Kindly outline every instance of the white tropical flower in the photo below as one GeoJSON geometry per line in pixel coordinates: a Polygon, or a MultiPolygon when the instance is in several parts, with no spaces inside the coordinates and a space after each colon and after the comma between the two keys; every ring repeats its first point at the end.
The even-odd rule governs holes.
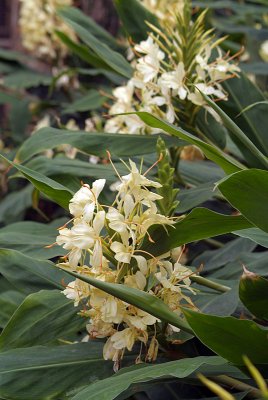
{"type": "Polygon", "coordinates": [[[89,185],[83,185],[79,191],[75,193],[75,194],[71,200],[69,206],[70,213],[76,218],[83,217],[84,220],[88,222],[92,220],[94,212],[98,198],[105,185],[106,181],[105,179],[99,179],[94,181],[91,189],[89,185]]]}
{"type": "Polygon", "coordinates": [[[112,346],[116,349],[118,350],[127,348],[130,352],[131,351],[135,342],[137,335],[135,329],[129,328],[124,329],[124,330],[114,333],[111,337],[112,346]]]}
{"type": "Polygon", "coordinates": [[[199,83],[195,85],[196,87],[195,91],[189,94],[188,95],[188,99],[193,103],[200,106],[206,104],[206,102],[203,98],[201,92],[209,96],[212,95],[216,96],[218,98],[224,99],[225,95],[223,91],[212,86],[210,86],[204,83],[199,83]]]}
{"type": "Polygon", "coordinates": [[[115,256],[114,256],[117,261],[124,263],[130,263],[131,258],[134,250],[132,246],[129,246],[120,242],[116,241],[114,241],[111,245],[110,247],[111,249],[115,254],[115,256]]]}
{"type": "Polygon", "coordinates": [[[177,66],[174,71],[168,72],[163,73],[158,81],[159,85],[165,89],[166,88],[172,89],[174,94],[178,95],[181,100],[185,100],[186,97],[188,92],[184,83],[185,75],[185,71],[183,62],[180,62],[177,66]]]}
{"type": "Polygon", "coordinates": [[[65,289],[61,292],[68,298],[74,301],[74,306],[76,307],[82,299],[88,297],[90,293],[88,284],[78,279],[75,280],[70,282],[69,282],[65,289]]]}

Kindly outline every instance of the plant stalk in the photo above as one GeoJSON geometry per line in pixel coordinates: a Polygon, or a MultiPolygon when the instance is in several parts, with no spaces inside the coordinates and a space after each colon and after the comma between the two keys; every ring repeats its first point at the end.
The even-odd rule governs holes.
{"type": "Polygon", "coordinates": [[[194,275],[189,278],[192,280],[192,281],[198,283],[198,284],[215,290],[222,293],[225,293],[231,290],[231,288],[227,286],[219,284],[201,276],[194,275]]]}
{"type": "Polygon", "coordinates": [[[228,386],[228,387],[236,389],[240,391],[249,391],[248,395],[252,397],[253,398],[261,399],[262,398],[262,394],[260,390],[252,386],[233,378],[225,375],[218,375],[220,376],[212,377],[211,379],[218,383],[228,386]]]}

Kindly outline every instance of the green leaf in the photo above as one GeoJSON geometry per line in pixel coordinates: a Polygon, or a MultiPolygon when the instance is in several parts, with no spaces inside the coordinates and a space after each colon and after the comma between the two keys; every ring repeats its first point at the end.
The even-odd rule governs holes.
{"type": "MultiPolygon", "coordinates": [[[[80,131],[77,132],[52,128],[43,128],[36,133],[24,142],[16,154],[16,160],[20,162],[25,161],[34,155],[39,153],[47,149],[52,149],[62,144],[68,144],[88,154],[106,157],[106,150],[109,150],[111,154],[121,157],[128,156],[135,156],[147,154],[155,152],[156,145],[159,135],[146,136],[122,134],[98,133],[91,133],[80,131]]],[[[176,139],[165,136],[163,138],[168,145],[176,144],[176,139]]],[[[186,142],[179,141],[177,145],[182,145],[186,142]]]]}
{"type": "Polygon", "coordinates": [[[12,132],[12,139],[18,143],[21,143],[24,139],[24,135],[27,129],[29,123],[31,119],[31,115],[29,107],[29,99],[25,98],[14,102],[11,106],[10,111],[8,116],[11,130],[12,132]]]}
{"type": "MultiPolygon", "coordinates": [[[[266,99],[256,85],[249,80],[245,74],[241,74],[239,78],[223,82],[224,87],[228,93],[228,102],[221,102],[220,106],[229,116],[243,131],[247,136],[257,147],[261,151],[268,157],[267,121],[267,106],[263,105],[258,107],[254,107],[245,112],[241,112],[249,106],[254,103],[265,101],[266,99]]],[[[245,148],[239,140],[234,138],[235,141],[244,155],[249,164],[254,167],[259,167],[263,166],[253,157],[252,153],[245,148]]]]}
{"type": "Polygon", "coordinates": [[[204,208],[196,208],[180,221],[174,224],[173,227],[167,227],[166,230],[162,227],[154,227],[150,232],[151,237],[155,243],[151,243],[148,241],[143,245],[143,249],[154,255],[159,255],[163,254],[168,250],[195,241],[231,232],[234,230],[246,228],[252,226],[243,216],[228,216],[217,213],[204,208]]]}
{"type": "Polygon", "coordinates": [[[69,26],[71,26],[83,42],[92,50],[116,72],[128,79],[130,79],[133,71],[131,66],[121,54],[111,49],[108,45],[101,41],[88,30],[79,23],[74,17],[73,13],[69,13],[68,9],[61,9],[59,12],[60,15],[69,26]]]}
{"type": "Polygon", "coordinates": [[[29,56],[28,54],[26,55],[17,51],[11,51],[9,48],[8,50],[6,49],[0,48],[0,59],[8,60],[9,61],[21,63],[22,62],[27,62],[28,59],[29,61],[29,56]]]}
{"type": "Polygon", "coordinates": [[[266,171],[255,169],[251,169],[238,172],[227,177],[218,183],[217,187],[230,203],[242,213],[248,220],[261,229],[266,232],[268,232],[268,221],[266,217],[267,212],[268,184],[268,172],[266,171]]]}
{"type": "Polygon", "coordinates": [[[30,70],[24,69],[24,70],[14,72],[14,73],[10,74],[4,78],[4,84],[5,86],[10,88],[19,90],[24,89],[26,89],[43,85],[47,86],[51,84],[52,76],[43,74],[30,70]]]}
{"type": "Polygon", "coordinates": [[[16,290],[15,290],[14,286],[10,285],[8,281],[2,276],[0,279],[0,288],[1,292],[0,297],[0,328],[4,328],[10,318],[20,304],[24,299],[26,295],[22,293],[16,290]]]}
{"type": "Polygon", "coordinates": [[[268,252],[266,251],[264,252],[250,253],[246,252],[238,253],[235,260],[226,264],[224,268],[220,268],[215,271],[211,271],[209,275],[211,279],[216,279],[233,280],[235,279],[239,281],[243,269],[243,265],[246,265],[250,270],[259,275],[268,276],[267,264],[267,260],[268,252]]]}
{"type": "Polygon", "coordinates": [[[204,183],[211,184],[211,182],[215,183],[224,177],[225,175],[221,168],[213,162],[207,161],[199,161],[191,162],[193,161],[180,160],[179,165],[179,172],[183,178],[186,182],[192,185],[197,186],[204,183]]]}
{"type": "MultiPolygon", "coordinates": [[[[268,74],[267,69],[267,64],[266,62],[257,61],[255,62],[240,63],[239,65],[244,72],[248,74],[262,75],[266,76],[268,74]]],[[[257,104],[259,103],[254,103],[257,104]]]]}
{"type": "Polygon", "coordinates": [[[119,46],[116,40],[109,32],[104,29],[98,24],[88,15],[84,13],[77,8],[73,7],[63,7],[58,10],[59,15],[63,16],[64,18],[68,18],[74,22],[82,27],[93,35],[102,42],[106,43],[109,46],[113,48],[118,48],[119,46]]]}
{"type": "Polygon", "coordinates": [[[93,89],[89,90],[87,94],[76,100],[72,103],[68,105],[64,108],[64,114],[71,113],[87,111],[95,110],[101,107],[105,101],[106,101],[107,97],[100,95],[98,91],[93,89]]]}
{"type": "Polygon", "coordinates": [[[230,241],[221,248],[216,250],[210,250],[203,252],[194,260],[193,265],[197,266],[204,265],[203,273],[207,273],[220,267],[225,265],[227,263],[232,261],[236,261],[240,254],[244,252],[251,252],[256,248],[257,244],[254,242],[246,238],[239,238],[230,241]]]}
{"type": "MultiPolygon", "coordinates": [[[[201,93],[203,97],[211,108],[220,116],[222,120],[225,127],[232,133],[232,137],[235,142],[238,146],[240,150],[245,149],[257,163],[263,167],[263,168],[268,169],[268,159],[263,150],[264,149],[259,150],[259,149],[254,143],[238,125],[234,122],[234,118],[229,117],[218,105],[207,96],[205,94],[201,93]],[[237,144],[240,143],[240,146],[237,144]]],[[[247,157],[244,158],[247,159],[247,157]]]]}
{"type": "Polygon", "coordinates": [[[268,234],[257,228],[249,228],[251,229],[247,229],[235,231],[233,233],[241,237],[248,238],[256,243],[257,243],[264,247],[268,248],[268,234]]]}
{"type": "Polygon", "coordinates": [[[52,200],[63,207],[63,208],[68,209],[69,203],[73,195],[73,192],[67,188],[55,181],[51,179],[26,167],[12,162],[5,158],[4,156],[0,155],[1,158],[21,172],[25,178],[29,180],[39,191],[43,193],[52,200]]]}
{"type": "Polygon", "coordinates": [[[202,108],[201,109],[198,113],[196,119],[196,123],[200,131],[211,141],[217,146],[223,150],[226,146],[226,137],[227,131],[223,125],[216,121],[216,120],[206,109],[202,108]]]}
{"type": "Polygon", "coordinates": [[[106,64],[104,60],[103,60],[91,51],[86,45],[74,42],[66,35],[62,32],[58,31],[55,31],[55,32],[62,42],[70,49],[72,53],[76,54],[80,59],[86,62],[90,65],[95,67],[96,68],[101,68],[104,70],[111,70],[111,68],[106,64]]]}
{"type": "Polygon", "coordinates": [[[142,383],[162,378],[173,377],[181,379],[193,374],[197,371],[205,371],[207,366],[212,366],[216,370],[224,368],[225,361],[218,357],[211,357],[202,356],[198,357],[179,360],[151,366],[145,366],[133,369],[132,367],[121,370],[120,373],[107,379],[91,384],[84,388],[71,398],[73,400],[115,400],[122,392],[129,391],[131,385],[140,385],[142,383]]]}
{"type": "Polygon", "coordinates": [[[17,309],[0,335],[0,351],[6,351],[13,348],[18,348],[55,343],[55,345],[59,339],[66,340],[70,334],[76,334],[83,325],[85,325],[85,321],[77,313],[78,309],[73,306],[73,301],[68,300],[59,290],[43,290],[36,293],[30,294],[17,309]]]}
{"type": "Polygon", "coordinates": [[[112,372],[112,363],[104,360],[102,356],[102,350],[103,344],[98,342],[92,342],[52,347],[36,346],[12,350],[0,353],[0,394],[2,398],[17,400],[33,400],[60,399],[68,391],[109,376],[112,372]]]}
{"type": "Polygon", "coordinates": [[[111,283],[107,283],[100,280],[96,279],[62,268],[62,269],[72,276],[90,284],[91,285],[105,292],[139,308],[154,316],[179,328],[186,332],[192,332],[187,325],[184,320],[177,316],[177,314],[171,311],[169,307],[162,301],[156,297],[150,294],[143,291],[120,284],[111,283]]]}
{"type": "Polygon", "coordinates": [[[122,21],[123,27],[128,37],[130,37],[136,44],[143,40],[146,40],[151,29],[146,23],[147,22],[159,28],[159,23],[157,17],[153,14],[146,8],[137,0],[128,0],[127,2],[124,0],[115,0],[114,2],[121,21],[122,21]]]}
{"type": "Polygon", "coordinates": [[[45,246],[50,245],[55,242],[55,238],[57,235],[57,229],[68,221],[64,218],[62,219],[57,219],[49,224],[45,224],[29,221],[25,221],[14,223],[0,229],[0,242],[2,247],[21,251],[22,253],[33,256],[40,259],[48,259],[53,257],[66,255],[66,252],[59,246],[54,246],[50,248],[45,248],[45,246]]]}
{"type": "Polygon", "coordinates": [[[29,294],[33,292],[45,289],[64,289],[64,285],[68,284],[70,280],[69,275],[55,268],[54,264],[50,261],[35,259],[17,251],[6,249],[0,249],[0,273],[15,287],[24,293],[29,294]]]}
{"type": "Polygon", "coordinates": [[[209,182],[209,183],[202,184],[194,188],[181,190],[180,191],[178,195],[179,204],[175,211],[178,213],[183,213],[201,204],[206,201],[212,199],[215,194],[215,192],[213,192],[215,184],[213,182],[209,182]]]}
{"type": "Polygon", "coordinates": [[[32,205],[32,195],[33,189],[31,185],[26,185],[23,189],[19,190],[9,193],[1,200],[0,205],[0,221],[5,223],[5,224],[14,222],[19,220],[24,211],[32,205]]]}
{"type": "MultiPolygon", "coordinates": [[[[216,314],[219,316],[228,316],[234,313],[238,306],[239,301],[238,290],[238,284],[237,280],[232,281],[230,280],[215,280],[215,282],[224,285],[228,285],[232,289],[224,293],[216,293],[209,289],[203,287],[205,286],[197,285],[192,286],[196,288],[200,291],[194,296],[193,300],[198,309],[204,313],[211,314],[216,314]]],[[[214,281],[213,278],[209,280],[214,281]]]]}
{"type": "Polygon", "coordinates": [[[206,143],[200,139],[182,129],[175,126],[160,119],[155,117],[147,112],[139,112],[135,113],[140,117],[143,122],[152,127],[158,128],[170,134],[197,146],[203,151],[207,158],[215,162],[228,174],[239,171],[245,167],[230,156],[226,154],[221,150],[211,145],[206,143]]]}
{"type": "Polygon", "coordinates": [[[184,314],[189,324],[199,339],[208,347],[217,354],[231,362],[238,365],[244,365],[243,356],[246,355],[255,364],[263,364],[268,363],[268,341],[267,330],[260,328],[255,322],[247,320],[239,320],[233,317],[221,317],[204,314],[184,309],[184,314]]]}
{"type": "Polygon", "coordinates": [[[241,300],[246,307],[253,315],[262,320],[268,320],[268,280],[246,270],[245,271],[240,280],[239,291],[239,296],[241,300]]]}
{"type": "MultiPolygon", "coordinates": [[[[111,181],[115,180],[116,173],[111,164],[92,164],[87,161],[83,161],[76,159],[71,159],[63,156],[59,156],[52,159],[50,159],[44,156],[38,156],[29,161],[26,166],[31,169],[41,173],[47,176],[60,175],[64,170],[64,174],[76,177],[85,177],[90,180],[100,178],[104,178],[111,181]]],[[[119,174],[125,175],[128,171],[126,167],[121,163],[115,163],[116,168],[119,174]]],[[[80,181],[79,183],[79,189],[81,186],[80,181]]],[[[17,174],[12,177],[19,176],[17,174]]]]}

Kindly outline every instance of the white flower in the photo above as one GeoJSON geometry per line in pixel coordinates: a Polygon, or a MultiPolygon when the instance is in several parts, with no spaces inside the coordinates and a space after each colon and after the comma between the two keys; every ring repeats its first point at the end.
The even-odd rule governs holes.
{"type": "Polygon", "coordinates": [[[114,333],[111,337],[112,346],[116,349],[118,350],[126,348],[130,351],[131,351],[135,342],[136,338],[136,330],[129,328],[124,329],[124,330],[114,333]]]}
{"type": "Polygon", "coordinates": [[[123,243],[116,241],[114,241],[111,245],[110,247],[111,249],[115,254],[115,256],[114,256],[117,261],[124,263],[130,263],[131,258],[133,254],[133,248],[132,246],[124,245],[123,243]]]}
{"type": "Polygon", "coordinates": [[[91,189],[89,185],[83,185],[79,191],[75,193],[75,194],[71,200],[69,205],[70,213],[76,218],[83,217],[84,220],[88,222],[92,220],[95,207],[99,196],[104,187],[106,180],[104,179],[99,179],[94,181],[91,189]]]}
{"type": "Polygon", "coordinates": [[[141,331],[147,331],[147,326],[153,325],[159,320],[155,317],[142,310],[135,308],[132,310],[134,311],[133,315],[128,315],[124,318],[128,323],[129,324],[141,331]]]}
{"type": "Polygon", "coordinates": [[[152,81],[157,75],[159,71],[160,65],[159,60],[155,59],[150,56],[146,56],[141,58],[138,60],[137,68],[136,66],[137,71],[141,73],[142,76],[145,83],[152,81]]]}
{"type": "Polygon", "coordinates": [[[78,221],[71,229],[65,228],[59,230],[59,236],[57,236],[56,241],[58,245],[62,245],[64,249],[71,250],[69,254],[69,262],[72,267],[76,267],[79,262],[82,255],[82,251],[87,249],[91,249],[95,244],[93,255],[94,260],[102,260],[102,248],[96,243],[99,239],[99,235],[104,225],[105,213],[104,211],[99,211],[96,215],[93,221],[93,227],[89,226],[84,220],[78,221]]]}
{"type": "Polygon", "coordinates": [[[116,232],[121,233],[119,234],[124,233],[128,231],[128,224],[125,217],[116,209],[112,207],[110,207],[108,212],[107,215],[107,219],[110,221],[108,226],[116,232]]]}
{"type": "Polygon", "coordinates": [[[120,103],[123,103],[127,105],[130,105],[133,97],[134,87],[132,80],[129,80],[127,84],[127,85],[119,87],[113,90],[113,94],[120,103]]]}
{"type": "Polygon", "coordinates": [[[89,296],[89,285],[86,283],[78,279],[68,283],[65,290],[61,292],[69,299],[73,300],[74,302],[74,306],[76,307],[82,299],[89,296]]]}
{"type": "Polygon", "coordinates": [[[207,85],[204,83],[199,83],[195,85],[196,87],[195,91],[191,93],[188,95],[188,99],[192,102],[197,105],[202,105],[206,104],[206,102],[203,98],[201,92],[209,96],[209,95],[213,95],[217,97],[222,99],[226,97],[223,91],[212,86],[207,85]]]}
{"type": "Polygon", "coordinates": [[[116,363],[117,363],[122,359],[124,351],[116,349],[115,348],[111,339],[111,336],[106,342],[103,348],[103,358],[106,360],[112,360],[116,363]]]}
{"type": "Polygon", "coordinates": [[[160,61],[164,59],[165,55],[159,48],[159,47],[149,35],[147,40],[142,42],[138,45],[135,46],[135,50],[143,54],[147,54],[145,56],[138,59],[138,62],[136,67],[137,71],[141,74],[145,83],[152,81],[157,75],[159,71],[160,67],[160,61]]]}
{"type": "Polygon", "coordinates": [[[222,58],[217,58],[215,62],[210,66],[209,70],[209,74],[211,78],[212,81],[218,81],[225,80],[229,76],[233,74],[236,75],[239,71],[240,73],[240,69],[237,65],[229,63],[228,61],[222,58]]]}
{"type": "Polygon", "coordinates": [[[141,41],[139,44],[135,45],[134,49],[139,53],[149,55],[153,58],[155,59],[162,60],[164,59],[165,55],[159,48],[158,44],[156,44],[151,36],[149,36],[146,41],[141,41]]]}
{"type": "Polygon", "coordinates": [[[178,95],[181,100],[184,100],[187,96],[187,91],[185,85],[184,86],[185,71],[183,62],[180,62],[177,66],[175,70],[170,72],[166,72],[161,75],[161,77],[158,82],[160,86],[161,87],[166,88],[166,87],[173,90],[174,94],[178,95]]]}
{"type": "Polygon", "coordinates": [[[136,165],[133,161],[129,160],[130,165],[131,167],[131,171],[129,175],[122,176],[122,183],[118,185],[118,189],[119,194],[126,194],[129,190],[136,200],[134,201],[141,200],[141,193],[144,199],[152,193],[148,190],[143,190],[142,192],[142,187],[150,187],[159,188],[162,186],[160,183],[150,180],[140,173],[136,165]]]}
{"type": "Polygon", "coordinates": [[[115,298],[111,296],[107,296],[103,304],[100,309],[101,315],[102,320],[107,323],[113,323],[120,324],[123,320],[125,310],[122,306],[122,302],[115,298]]]}

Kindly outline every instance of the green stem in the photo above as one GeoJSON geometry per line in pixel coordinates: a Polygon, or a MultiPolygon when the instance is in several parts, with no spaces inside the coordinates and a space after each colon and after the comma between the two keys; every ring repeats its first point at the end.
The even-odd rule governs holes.
{"type": "Polygon", "coordinates": [[[225,293],[231,290],[231,288],[230,287],[219,284],[208,279],[200,276],[199,276],[194,275],[189,278],[194,282],[198,284],[215,290],[222,293],[225,293]]]}
{"type": "Polygon", "coordinates": [[[248,395],[254,398],[260,399],[262,398],[262,394],[260,390],[252,386],[233,378],[225,375],[221,375],[211,378],[211,379],[218,383],[220,383],[227,386],[231,388],[234,388],[240,391],[249,391],[248,395]]]}
{"type": "Polygon", "coordinates": [[[204,241],[213,246],[213,247],[220,248],[224,247],[224,244],[214,239],[204,239],[204,241]]]}

